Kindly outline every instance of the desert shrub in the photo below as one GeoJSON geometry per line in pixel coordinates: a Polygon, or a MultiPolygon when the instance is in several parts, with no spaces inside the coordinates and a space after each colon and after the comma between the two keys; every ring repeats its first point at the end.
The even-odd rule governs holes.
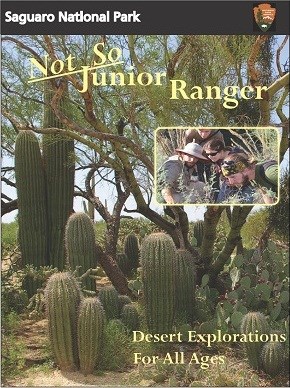
{"type": "Polygon", "coordinates": [[[3,266],[1,274],[1,309],[2,317],[12,312],[20,313],[24,310],[28,303],[28,297],[26,291],[22,287],[23,271],[19,269],[20,263],[17,261],[11,260],[7,258],[3,266]]]}
{"type": "Polygon", "coordinates": [[[14,221],[7,224],[3,223],[2,224],[1,230],[2,234],[2,244],[7,245],[16,245],[17,241],[17,234],[18,226],[18,222],[14,221]]]}
{"type": "Polygon", "coordinates": [[[100,363],[100,368],[104,370],[122,370],[132,364],[132,340],[126,334],[125,328],[119,320],[112,320],[108,322],[105,331],[105,337],[102,358],[101,356],[100,363]]]}
{"type": "Polygon", "coordinates": [[[140,239],[144,238],[147,235],[154,232],[160,231],[160,229],[153,223],[144,218],[135,218],[133,219],[122,219],[120,228],[119,239],[120,243],[123,244],[125,238],[128,234],[133,233],[140,239]]]}
{"type": "Polygon", "coordinates": [[[18,314],[12,312],[2,317],[1,349],[1,376],[4,382],[8,377],[13,377],[19,374],[24,367],[25,361],[23,356],[24,352],[24,343],[20,341],[16,337],[16,330],[18,329],[20,320],[18,314]]]}

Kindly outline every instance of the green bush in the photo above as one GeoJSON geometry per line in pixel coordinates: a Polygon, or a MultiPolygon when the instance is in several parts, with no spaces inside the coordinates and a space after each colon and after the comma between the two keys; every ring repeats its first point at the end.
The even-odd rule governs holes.
{"type": "Polygon", "coordinates": [[[3,249],[14,247],[17,245],[18,223],[19,222],[14,221],[15,222],[7,223],[2,223],[1,233],[2,235],[2,245],[3,249]]]}
{"type": "Polygon", "coordinates": [[[24,356],[24,343],[20,341],[16,338],[15,333],[19,325],[20,320],[18,315],[14,312],[2,317],[2,324],[1,347],[1,375],[3,382],[5,379],[13,377],[21,373],[25,363],[24,356]]]}
{"type": "Polygon", "coordinates": [[[102,349],[103,354],[100,360],[100,369],[107,370],[121,370],[133,364],[132,363],[133,354],[132,349],[132,340],[126,334],[125,327],[123,327],[121,321],[117,320],[112,320],[108,322],[105,331],[105,337],[103,351],[102,349]]]}

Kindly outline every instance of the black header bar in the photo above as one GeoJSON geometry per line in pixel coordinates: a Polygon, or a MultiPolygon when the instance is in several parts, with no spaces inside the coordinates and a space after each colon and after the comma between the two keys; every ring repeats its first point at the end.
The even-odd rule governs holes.
{"type": "Polygon", "coordinates": [[[1,1],[1,19],[2,25],[1,34],[8,34],[87,34],[91,35],[106,34],[199,34],[207,35],[216,34],[289,34],[289,1],[277,1],[272,3],[276,8],[276,17],[275,24],[266,32],[262,32],[255,24],[253,17],[253,7],[258,4],[268,2],[264,1],[257,2],[245,1],[179,1],[133,1],[69,1],[1,1]],[[49,14],[49,17],[42,16],[44,20],[31,22],[20,14],[29,14],[28,18],[37,14],[49,14]],[[99,20],[89,20],[92,14],[99,15],[99,20]]]}

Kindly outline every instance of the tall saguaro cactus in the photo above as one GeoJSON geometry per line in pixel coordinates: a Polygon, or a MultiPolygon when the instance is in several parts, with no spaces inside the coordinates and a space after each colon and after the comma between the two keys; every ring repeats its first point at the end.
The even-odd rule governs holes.
{"type": "Polygon", "coordinates": [[[196,283],[195,278],[196,276],[194,263],[192,255],[189,251],[178,249],[176,257],[176,283],[175,281],[176,289],[176,309],[178,313],[183,317],[190,321],[192,318],[194,308],[195,290],[195,285],[196,283]]]}
{"type": "MultiPolygon", "coordinates": [[[[50,264],[58,269],[63,270],[65,265],[64,236],[65,227],[67,220],[73,209],[74,179],[74,141],[66,136],[48,134],[43,136],[43,153],[46,172],[47,184],[47,200],[49,212],[48,214],[49,232],[49,252],[50,264]]],[[[44,128],[63,128],[63,126],[56,116],[50,104],[53,94],[52,90],[49,89],[49,84],[45,83],[44,99],[45,103],[43,124],[44,128]]],[[[67,104],[65,98],[62,98],[59,107],[62,111],[67,109],[67,104]]]]}
{"type": "Polygon", "coordinates": [[[71,273],[67,272],[61,272],[52,275],[48,281],[45,290],[45,302],[48,321],[49,335],[53,352],[57,363],[62,371],[72,371],[77,370],[78,366],[77,326],[78,312],[79,305],[82,299],[80,289],[77,281],[71,273]]]}
{"type": "Polygon", "coordinates": [[[141,244],[141,271],[144,290],[144,297],[147,325],[151,333],[171,333],[173,324],[175,303],[175,287],[174,283],[175,279],[176,249],[171,237],[164,233],[153,233],[146,237],[141,244]]]}
{"type": "MultiPolygon", "coordinates": [[[[47,243],[47,214],[46,201],[45,178],[42,159],[38,140],[35,134],[29,130],[23,130],[17,135],[15,146],[15,173],[18,202],[19,241],[23,265],[31,264],[37,267],[47,265],[48,244],[47,243]]],[[[31,295],[36,291],[37,285],[32,279],[27,278],[25,285],[29,295],[31,295]]]]}

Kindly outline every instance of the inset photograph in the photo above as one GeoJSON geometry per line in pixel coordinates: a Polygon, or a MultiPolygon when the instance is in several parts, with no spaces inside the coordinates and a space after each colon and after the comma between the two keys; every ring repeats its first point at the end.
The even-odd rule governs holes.
{"type": "Polygon", "coordinates": [[[279,134],[277,129],[272,127],[249,127],[245,128],[225,127],[221,128],[211,127],[189,127],[167,128],[159,127],[155,133],[155,194],[156,202],[161,205],[248,205],[256,204],[265,205],[275,205],[279,199],[279,134]]]}

